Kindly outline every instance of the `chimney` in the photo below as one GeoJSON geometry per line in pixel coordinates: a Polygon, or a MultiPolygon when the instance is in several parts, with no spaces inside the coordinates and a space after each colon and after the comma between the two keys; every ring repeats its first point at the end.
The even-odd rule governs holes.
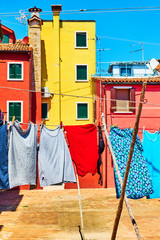
{"type": "Polygon", "coordinates": [[[43,24],[43,20],[39,17],[39,13],[43,11],[42,10],[36,7],[28,9],[30,10],[28,11],[31,12],[31,17],[32,18],[28,19],[29,29],[29,39],[30,45],[33,49],[33,77],[32,81],[33,89],[37,91],[41,91],[41,25],[43,24]]]}
{"type": "Polygon", "coordinates": [[[59,16],[60,11],[62,11],[62,5],[51,5],[52,11],[54,16],[59,16]]]}
{"type": "Polygon", "coordinates": [[[29,11],[30,13],[31,11],[31,17],[35,16],[34,15],[38,17],[39,17],[39,13],[42,12],[42,9],[40,9],[35,6],[34,8],[30,8],[29,11]]]}

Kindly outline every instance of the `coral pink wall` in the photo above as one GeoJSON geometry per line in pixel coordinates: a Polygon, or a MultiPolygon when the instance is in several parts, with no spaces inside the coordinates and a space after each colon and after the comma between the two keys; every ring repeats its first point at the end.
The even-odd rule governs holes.
{"type": "MultiPolygon", "coordinates": [[[[102,112],[104,112],[106,124],[108,125],[107,129],[109,134],[110,128],[110,126],[115,124],[117,123],[118,128],[128,128],[131,126],[133,129],[135,121],[138,107],[138,102],[140,99],[141,90],[142,86],[141,84],[136,84],[118,85],[120,86],[130,86],[134,88],[135,88],[135,98],[137,102],[136,105],[136,109],[135,113],[131,113],[127,114],[123,113],[120,114],[116,113],[111,113],[110,109],[111,107],[111,102],[106,99],[111,99],[111,96],[110,89],[117,85],[112,85],[106,84],[108,85],[102,85],[102,98],[105,98],[106,100],[102,100],[102,112]]],[[[160,106],[146,104],[144,104],[143,107],[139,126],[139,130],[138,134],[142,141],[142,130],[144,126],[146,130],[148,130],[152,132],[157,131],[160,127],[160,106]]],[[[108,145],[106,145],[105,151],[103,155],[103,163],[106,167],[106,169],[103,169],[104,173],[104,178],[106,175],[106,184],[107,188],[115,187],[114,186],[114,182],[113,165],[111,155],[109,150],[108,149],[108,145]]],[[[148,103],[158,104],[160,105],[160,84],[158,85],[147,85],[146,89],[145,98],[146,99],[148,103]]],[[[97,121],[101,121],[101,115],[100,111],[97,110],[97,121]]],[[[98,80],[97,83],[97,97],[99,97],[100,85],[98,80]]],[[[96,105],[96,109],[100,109],[100,104],[99,100],[97,100],[96,105]]]]}
{"type": "MultiPolygon", "coordinates": [[[[0,53],[0,73],[1,71],[0,78],[0,107],[3,112],[7,112],[7,101],[22,101],[23,103],[23,122],[27,123],[29,120],[29,101],[30,93],[27,91],[23,91],[19,90],[9,89],[10,88],[22,89],[29,90],[29,56],[26,52],[26,54],[19,54],[4,52],[6,53],[0,53]],[[23,64],[23,68],[24,72],[23,77],[23,81],[15,81],[7,80],[8,61],[9,62],[22,62],[23,64]],[[6,88],[1,88],[4,87],[6,88]]],[[[7,118],[7,113],[6,116],[7,118]]]]}

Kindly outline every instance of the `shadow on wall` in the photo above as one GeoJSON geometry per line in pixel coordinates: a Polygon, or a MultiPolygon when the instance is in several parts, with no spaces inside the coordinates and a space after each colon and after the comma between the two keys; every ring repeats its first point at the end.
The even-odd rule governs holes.
{"type": "MultiPolygon", "coordinates": [[[[47,81],[48,80],[48,76],[46,62],[46,58],[45,45],[44,40],[41,40],[41,78],[43,82],[47,81]]],[[[44,85],[43,87],[45,87],[44,85]]]]}

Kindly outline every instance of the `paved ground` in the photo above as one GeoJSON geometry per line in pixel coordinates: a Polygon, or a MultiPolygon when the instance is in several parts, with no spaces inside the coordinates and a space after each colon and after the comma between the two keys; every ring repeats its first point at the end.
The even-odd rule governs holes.
{"type": "MultiPolygon", "coordinates": [[[[80,218],[78,196],[77,190],[38,190],[33,190],[29,191],[8,191],[0,193],[0,239],[19,240],[82,240],[79,232],[80,218]]],[[[86,240],[106,240],[110,239],[118,203],[113,189],[81,189],[84,224],[84,229],[86,240]]],[[[144,198],[139,200],[129,200],[143,240],[160,240],[160,199],[148,200],[144,198]]],[[[137,239],[128,215],[125,205],[118,230],[117,240],[135,240],[137,239]]]]}

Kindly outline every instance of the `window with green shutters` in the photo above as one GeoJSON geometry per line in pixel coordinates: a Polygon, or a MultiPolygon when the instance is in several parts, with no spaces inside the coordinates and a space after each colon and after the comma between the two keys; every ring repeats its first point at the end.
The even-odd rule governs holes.
{"type": "Polygon", "coordinates": [[[89,118],[88,113],[88,103],[77,103],[77,119],[88,119],[89,118]]]}
{"type": "Polygon", "coordinates": [[[87,48],[87,32],[76,32],[76,48],[87,48]]]}
{"type": "Polygon", "coordinates": [[[23,80],[23,76],[22,71],[23,71],[23,67],[22,63],[8,63],[8,69],[9,67],[8,72],[8,80],[23,80]]]}
{"type": "Polygon", "coordinates": [[[42,119],[48,119],[48,103],[42,103],[42,119]]]}
{"type": "Polygon", "coordinates": [[[87,71],[87,65],[76,65],[76,80],[79,81],[88,81],[88,77],[87,74],[88,76],[87,71]]]}
{"type": "Polygon", "coordinates": [[[5,34],[3,35],[3,39],[2,43],[9,43],[9,34],[5,34]]]}
{"type": "Polygon", "coordinates": [[[17,121],[22,122],[22,109],[21,111],[22,107],[22,103],[20,102],[9,102],[9,114],[8,112],[9,116],[9,121],[12,121],[13,116],[15,116],[15,120],[19,120],[17,121]]]}

